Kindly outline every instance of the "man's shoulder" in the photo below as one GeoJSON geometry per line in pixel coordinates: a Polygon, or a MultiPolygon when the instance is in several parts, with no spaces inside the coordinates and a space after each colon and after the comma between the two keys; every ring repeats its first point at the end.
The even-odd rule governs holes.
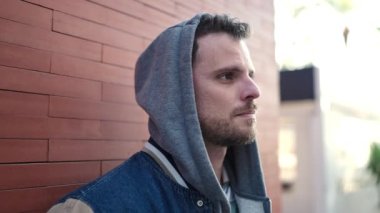
{"type": "Polygon", "coordinates": [[[138,152],[132,156],[127,160],[101,177],[95,181],[99,184],[106,184],[110,182],[112,183],[117,180],[124,181],[133,179],[137,178],[138,180],[141,179],[141,175],[147,175],[151,173],[156,173],[160,170],[157,164],[150,156],[143,152],[138,152]]]}
{"type": "Polygon", "coordinates": [[[132,210],[133,207],[144,205],[143,202],[153,196],[157,198],[158,194],[152,193],[161,187],[166,187],[168,183],[165,178],[167,178],[159,166],[150,156],[143,152],[138,152],[132,156],[122,164],[95,180],[70,193],[60,200],[58,205],[66,204],[63,206],[67,209],[67,205],[72,206],[72,203],[66,201],[71,200],[77,203],[84,204],[95,212],[101,211],[116,212],[127,209],[132,210]]]}
{"type": "Polygon", "coordinates": [[[154,159],[148,154],[144,152],[139,152],[120,165],[103,176],[64,197],[53,209],[58,210],[70,208],[75,210],[78,205],[86,207],[92,211],[83,211],[86,212],[176,212],[192,212],[197,206],[196,201],[201,199],[206,200],[197,192],[189,189],[182,186],[171,179],[154,159]]]}
{"type": "Polygon", "coordinates": [[[152,187],[157,176],[161,176],[161,171],[154,161],[148,155],[143,152],[139,152],[134,155],[117,167],[99,178],[87,184],[64,197],[61,202],[71,198],[84,201],[86,203],[98,203],[101,201],[107,203],[117,202],[115,195],[119,198],[125,198],[129,197],[133,200],[131,195],[141,195],[144,191],[148,192],[150,187],[152,187]]]}
{"type": "Polygon", "coordinates": [[[97,191],[101,188],[106,187],[106,189],[110,189],[115,190],[115,188],[136,186],[135,182],[145,181],[142,179],[145,177],[154,176],[161,172],[159,168],[154,161],[148,155],[143,152],[138,152],[132,156],[127,160],[118,166],[94,181],[84,186],[81,190],[85,190],[87,194],[93,191],[97,191]]]}

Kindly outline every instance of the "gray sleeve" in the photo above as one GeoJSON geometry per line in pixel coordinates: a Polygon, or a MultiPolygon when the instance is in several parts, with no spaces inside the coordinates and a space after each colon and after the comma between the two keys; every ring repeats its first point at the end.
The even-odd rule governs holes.
{"type": "Polygon", "coordinates": [[[63,203],[59,203],[55,205],[49,209],[48,213],[93,213],[93,211],[87,204],[80,200],[69,198],[71,199],[68,199],[64,202],[63,203]]]}

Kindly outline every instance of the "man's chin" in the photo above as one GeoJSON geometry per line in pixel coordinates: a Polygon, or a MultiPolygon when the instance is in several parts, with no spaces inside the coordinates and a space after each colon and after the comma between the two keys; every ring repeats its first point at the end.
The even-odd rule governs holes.
{"type": "Polygon", "coordinates": [[[231,146],[246,145],[254,142],[255,140],[255,131],[250,128],[251,129],[246,129],[238,131],[237,129],[235,133],[230,139],[227,143],[223,144],[226,146],[231,146]]]}
{"type": "Polygon", "coordinates": [[[200,119],[201,127],[203,136],[206,141],[212,144],[226,147],[230,146],[239,145],[243,145],[251,143],[255,138],[254,119],[244,119],[238,118],[240,119],[226,120],[218,120],[204,119],[200,119]]]}
{"type": "Polygon", "coordinates": [[[243,121],[235,122],[234,127],[235,130],[234,131],[240,135],[244,136],[245,134],[248,138],[251,135],[255,135],[256,129],[255,120],[245,120],[243,121]]]}
{"type": "Polygon", "coordinates": [[[256,117],[254,116],[255,117],[243,116],[238,116],[236,117],[231,121],[234,122],[235,127],[236,126],[240,126],[253,128],[255,126],[256,122],[256,117]]]}
{"type": "Polygon", "coordinates": [[[237,132],[240,132],[236,135],[240,136],[238,141],[240,141],[241,142],[237,144],[248,144],[255,140],[256,136],[256,132],[254,127],[252,126],[244,126],[246,127],[242,127],[239,131],[238,129],[237,132]]]}

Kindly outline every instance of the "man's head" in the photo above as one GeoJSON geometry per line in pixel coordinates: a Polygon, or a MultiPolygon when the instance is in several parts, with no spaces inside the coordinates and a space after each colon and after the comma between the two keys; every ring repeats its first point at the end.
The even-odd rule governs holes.
{"type": "Polygon", "coordinates": [[[192,60],[194,64],[196,58],[196,54],[199,47],[197,39],[211,33],[216,33],[220,32],[228,34],[234,38],[239,40],[248,38],[250,33],[250,29],[248,23],[240,22],[236,19],[230,17],[226,15],[216,15],[204,14],[201,18],[196,30],[195,35],[192,52],[192,60]]]}
{"type": "Polygon", "coordinates": [[[193,75],[196,103],[199,118],[203,136],[206,143],[210,143],[223,146],[227,146],[247,143],[252,142],[255,137],[255,130],[254,130],[256,106],[254,103],[254,99],[258,98],[260,94],[259,88],[254,81],[254,68],[249,55],[248,49],[243,39],[247,38],[249,34],[249,28],[248,24],[239,22],[227,16],[221,16],[203,15],[201,19],[195,35],[193,54],[193,75]]]}

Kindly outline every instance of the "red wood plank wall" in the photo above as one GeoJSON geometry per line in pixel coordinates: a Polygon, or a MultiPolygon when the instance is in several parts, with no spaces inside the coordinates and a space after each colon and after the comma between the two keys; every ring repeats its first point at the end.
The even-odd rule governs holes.
{"type": "Polygon", "coordinates": [[[0,0],[0,208],[0,212],[43,212],[62,195],[103,174],[117,165],[141,148],[148,135],[146,126],[147,116],[137,105],[134,98],[133,79],[135,62],[139,54],[155,36],[167,27],[202,11],[228,13],[250,23],[254,30],[249,46],[256,65],[258,81],[262,90],[262,96],[259,102],[259,137],[268,191],[273,200],[274,212],[280,212],[281,203],[277,161],[278,77],[274,56],[273,2],[269,0],[192,0],[47,0],[0,0]]]}

